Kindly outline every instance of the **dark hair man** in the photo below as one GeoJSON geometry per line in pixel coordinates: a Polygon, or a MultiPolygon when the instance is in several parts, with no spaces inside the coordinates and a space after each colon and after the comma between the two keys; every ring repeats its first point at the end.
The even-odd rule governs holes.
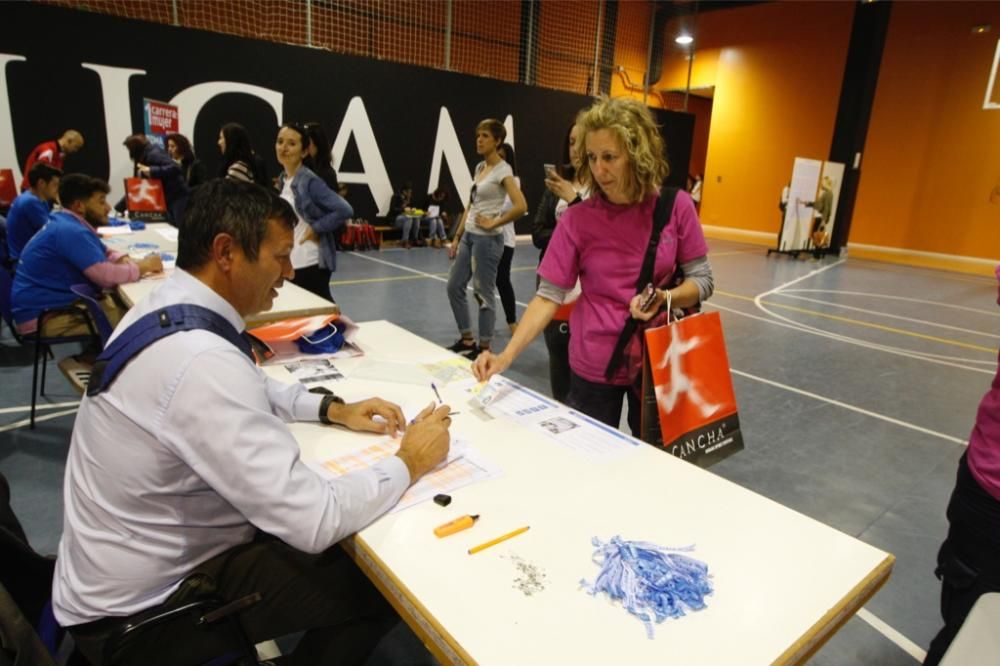
{"type": "MultiPolygon", "coordinates": [[[[87,657],[98,660],[110,633],[140,612],[181,604],[187,576],[206,575],[223,599],[231,601],[257,591],[264,600],[240,614],[243,625],[253,643],[306,629],[293,655],[292,664],[361,664],[378,641],[398,620],[384,599],[340,550],[330,548],[392,507],[410,484],[445,458],[448,448],[448,406],[426,409],[404,433],[398,454],[333,481],[320,477],[300,460],[298,444],[285,422],[320,421],[358,430],[392,434],[405,427],[400,407],[376,398],[350,404],[270,379],[238,345],[245,317],[269,308],[283,282],[295,276],[290,260],[296,216],[287,203],[254,184],[216,178],[194,190],[182,229],[176,269],[161,287],[127,313],[98,363],[113,365],[125,343],[139,338],[144,321],[162,321],[178,310],[209,311],[216,328],[184,330],[156,339],[126,361],[114,380],[98,379],[99,393],[84,398],[74,429],[66,474],[65,520],[53,591],[54,612],[87,657]]],[[[204,638],[174,635],[168,625],[151,634],[142,663],[200,663],[206,660],[204,638]]]]}
{"type": "MultiPolygon", "coordinates": [[[[18,331],[23,334],[33,333],[37,327],[37,319],[42,310],[65,307],[78,299],[71,289],[73,285],[90,282],[103,289],[110,289],[122,283],[137,281],[142,275],[163,270],[160,255],[149,255],[137,261],[106,247],[96,232],[96,227],[107,224],[108,206],[106,199],[110,187],[104,181],[81,174],[68,174],[60,180],[59,193],[62,210],[51,215],[49,221],[28,243],[21,254],[12,289],[12,311],[18,331]]],[[[76,335],[86,330],[77,317],[61,316],[46,318],[42,333],[47,336],[76,335]]],[[[105,312],[113,326],[120,318],[123,311],[105,297],[105,312]]]]}
{"type": "Polygon", "coordinates": [[[44,142],[36,146],[29,154],[24,165],[21,190],[25,191],[31,187],[28,176],[33,165],[39,161],[47,163],[60,170],[64,169],[64,160],[67,155],[75,153],[84,147],[84,138],[78,130],[68,129],[56,140],[44,142]]]}
{"type": "Polygon", "coordinates": [[[47,223],[53,202],[58,200],[58,193],[62,171],[44,162],[35,162],[27,176],[30,187],[16,198],[11,206],[7,219],[7,236],[8,254],[11,261],[16,263],[27,242],[47,223]]]}

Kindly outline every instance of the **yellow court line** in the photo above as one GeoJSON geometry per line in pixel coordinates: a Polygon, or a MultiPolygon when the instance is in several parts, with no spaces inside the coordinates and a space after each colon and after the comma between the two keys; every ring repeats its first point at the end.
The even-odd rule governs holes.
{"type": "Polygon", "coordinates": [[[862,257],[848,257],[849,262],[865,263],[864,268],[907,275],[918,275],[929,278],[951,280],[951,281],[990,286],[995,285],[995,280],[987,276],[964,274],[932,267],[893,263],[862,257]]]}
{"type": "MultiPolygon", "coordinates": [[[[992,353],[996,352],[995,348],[966,343],[955,340],[922,334],[902,329],[820,312],[779,303],[761,301],[764,305],[798,312],[888,332],[894,333],[949,345],[992,353]]],[[[756,299],[715,289],[715,293],[743,300],[753,301],[756,299]]]]}
{"type": "MultiPolygon", "coordinates": [[[[374,278],[334,281],[330,282],[330,286],[336,286],[360,284],[406,280],[430,279],[433,277],[448,277],[449,273],[429,273],[425,275],[390,276],[374,278]]],[[[511,272],[536,271],[537,269],[533,267],[517,267],[511,269],[511,272]]]]}
{"type": "Polygon", "coordinates": [[[756,248],[758,249],[739,250],[719,252],[714,252],[710,253],[710,257],[713,258],[721,256],[735,255],[742,254],[759,254],[762,252],[762,248],[756,248]]]}
{"type": "Polygon", "coordinates": [[[384,282],[406,280],[430,279],[432,277],[447,277],[449,273],[438,273],[440,274],[417,275],[393,276],[352,280],[334,281],[330,282],[330,286],[335,286],[384,282]]]}

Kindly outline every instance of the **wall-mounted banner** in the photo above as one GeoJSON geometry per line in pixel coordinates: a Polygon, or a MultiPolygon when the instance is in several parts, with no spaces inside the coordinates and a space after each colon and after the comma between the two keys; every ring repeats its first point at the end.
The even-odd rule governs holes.
{"type": "MultiPolygon", "coordinates": [[[[544,190],[541,164],[559,162],[565,135],[577,112],[591,103],[590,97],[438,70],[120,18],[24,2],[0,2],[0,23],[5,29],[0,52],[0,166],[19,170],[27,154],[37,143],[57,137],[66,127],[80,130],[86,139],[85,149],[67,159],[66,168],[108,179],[114,191],[111,200],[121,197],[123,179],[131,174],[131,164],[122,142],[130,134],[144,128],[142,99],[161,100],[177,109],[179,132],[191,138],[196,153],[214,176],[222,166],[217,142],[222,124],[235,121],[247,127],[256,151],[268,162],[271,177],[278,173],[274,144],[279,123],[319,121],[331,139],[334,168],[350,189],[348,198],[359,216],[371,219],[386,213],[392,193],[405,181],[412,181],[417,205],[423,205],[423,194],[441,185],[451,194],[445,209],[458,212],[468,198],[475,162],[475,126],[483,118],[497,118],[508,127],[508,141],[514,146],[528,207],[533,212],[544,190]],[[46,40],[37,40],[38,26],[45,26],[46,40]],[[128,44],[144,44],[149,48],[122,48],[128,44]]],[[[694,121],[692,114],[654,110],[668,147],[668,158],[674,167],[668,184],[684,187],[694,121]]],[[[517,223],[522,234],[531,226],[530,214],[517,223]]]]}
{"type": "Polygon", "coordinates": [[[176,106],[163,102],[147,99],[143,100],[145,134],[148,139],[161,147],[165,147],[165,137],[169,134],[179,132],[179,114],[176,106]]]}

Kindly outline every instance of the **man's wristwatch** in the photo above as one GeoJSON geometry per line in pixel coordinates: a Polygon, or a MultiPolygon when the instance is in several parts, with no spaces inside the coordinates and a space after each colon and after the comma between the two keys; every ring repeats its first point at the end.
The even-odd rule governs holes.
{"type": "Polygon", "coordinates": [[[333,423],[328,416],[328,410],[332,404],[345,404],[344,399],[333,394],[324,395],[324,396],[320,404],[319,411],[319,418],[321,422],[328,425],[333,423]]]}

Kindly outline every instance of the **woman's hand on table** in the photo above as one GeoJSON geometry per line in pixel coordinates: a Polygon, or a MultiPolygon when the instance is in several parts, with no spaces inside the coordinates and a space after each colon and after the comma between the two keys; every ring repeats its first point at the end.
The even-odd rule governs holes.
{"type": "Polygon", "coordinates": [[[379,433],[394,436],[405,429],[405,420],[401,409],[398,405],[379,398],[372,398],[358,402],[345,404],[335,403],[330,405],[327,414],[330,421],[356,431],[379,433]]]}
{"type": "Polygon", "coordinates": [[[446,458],[450,445],[449,428],[451,424],[450,407],[446,404],[436,407],[431,403],[413,421],[407,429],[401,441],[400,448],[396,454],[406,465],[412,483],[425,473],[433,469],[446,458]]]}
{"type": "Polygon", "coordinates": [[[483,351],[472,365],[472,372],[478,382],[487,381],[490,377],[503,371],[510,367],[513,359],[508,359],[506,355],[502,353],[495,355],[488,351],[483,351]]]}

